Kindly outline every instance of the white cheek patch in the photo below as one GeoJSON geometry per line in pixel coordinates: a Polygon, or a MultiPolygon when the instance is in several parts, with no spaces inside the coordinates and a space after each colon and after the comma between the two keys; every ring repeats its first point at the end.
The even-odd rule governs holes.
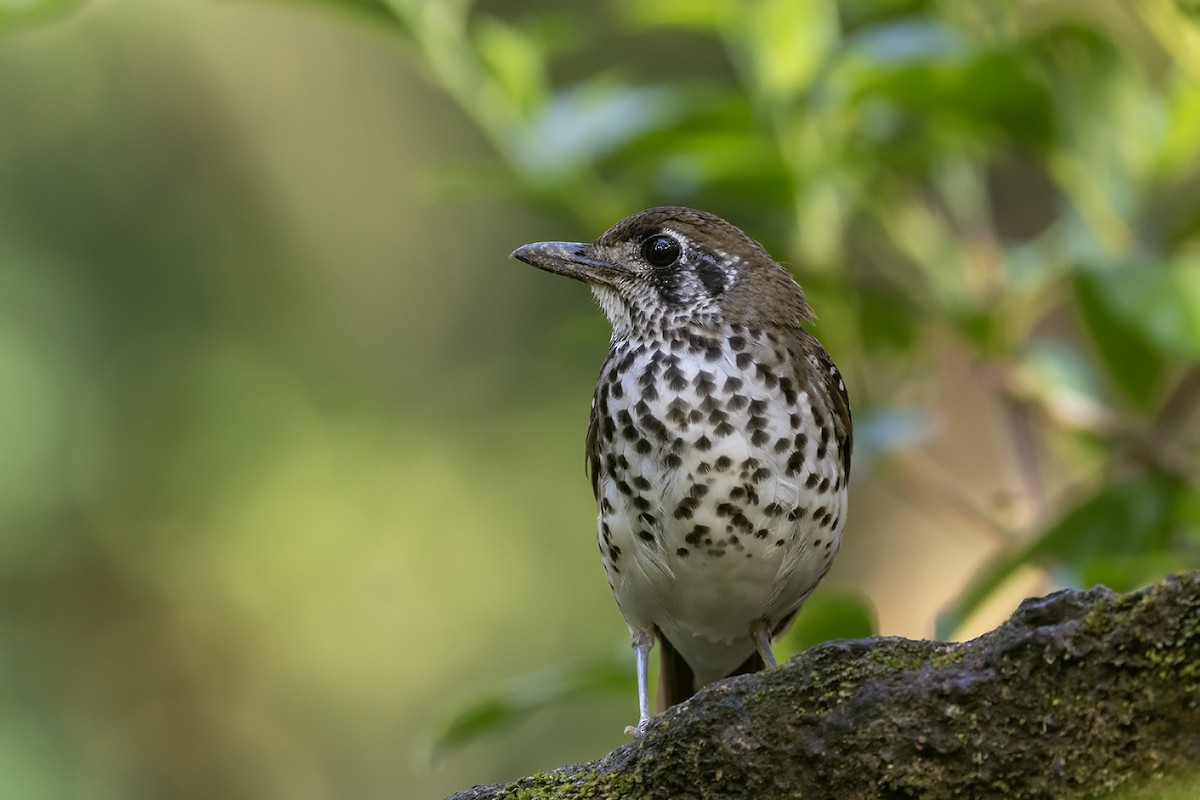
{"type": "Polygon", "coordinates": [[[724,289],[727,291],[732,287],[737,275],[737,267],[742,261],[742,257],[735,255],[731,255],[724,251],[718,250],[715,255],[722,259],[720,267],[725,277],[725,284],[724,289]]]}

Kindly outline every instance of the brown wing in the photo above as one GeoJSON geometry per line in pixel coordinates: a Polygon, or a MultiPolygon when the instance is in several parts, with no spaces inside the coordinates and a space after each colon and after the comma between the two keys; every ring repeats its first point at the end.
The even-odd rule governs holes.
{"type": "Polygon", "coordinates": [[[590,477],[594,498],[599,503],[602,459],[600,450],[602,437],[611,441],[611,430],[612,422],[609,416],[609,378],[610,370],[614,369],[614,350],[610,348],[608,355],[601,369],[593,397],[585,444],[585,471],[590,477]]]}
{"type": "Polygon", "coordinates": [[[599,444],[600,413],[596,398],[594,398],[591,409],[585,444],[585,473],[590,477],[594,498],[599,502],[600,465],[599,444]]]}
{"type": "Polygon", "coordinates": [[[849,399],[842,376],[828,353],[816,338],[804,331],[800,331],[798,353],[793,349],[793,360],[796,365],[797,378],[802,386],[814,382],[820,382],[833,407],[835,436],[838,443],[846,479],[850,476],[853,442],[852,417],[849,399]],[[811,367],[812,371],[805,375],[805,370],[811,367]]]}
{"type": "Polygon", "coordinates": [[[832,399],[836,416],[835,425],[846,478],[850,477],[853,442],[852,416],[849,399],[844,381],[838,369],[825,349],[818,345],[818,359],[823,367],[822,373],[829,395],[832,399]]]}

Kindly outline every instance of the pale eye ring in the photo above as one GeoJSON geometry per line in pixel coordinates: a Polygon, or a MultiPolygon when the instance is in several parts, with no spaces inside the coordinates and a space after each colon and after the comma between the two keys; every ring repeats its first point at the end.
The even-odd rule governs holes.
{"type": "Polygon", "coordinates": [[[672,237],[664,234],[660,234],[647,238],[643,243],[641,249],[642,257],[652,266],[662,268],[674,264],[680,257],[682,249],[678,241],[672,237]]]}

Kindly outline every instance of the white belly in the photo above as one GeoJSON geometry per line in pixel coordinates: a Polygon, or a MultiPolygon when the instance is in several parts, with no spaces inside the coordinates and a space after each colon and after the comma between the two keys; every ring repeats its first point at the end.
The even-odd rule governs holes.
{"type": "Polygon", "coordinates": [[[846,512],[846,495],[836,443],[824,445],[824,458],[818,458],[819,426],[802,391],[791,405],[767,383],[744,382],[745,407],[726,406],[726,425],[719,436],[705,408],[706,392],[696,384],[700,372],[721,388],[731,372],[744,377],[732,364],[698,362],[675,364],[685,386],[647,401],[639,390],[637,365],[629,370],[620,402],[609,401],[611,414],[638,436],[615,436],[600,470],[599,540],[608,577],[619,606],[633,631],[659,628],[691,666],[700,685],[730,673],[755,650],[750,626],[765,619],[772,627],[796,610],[824,575],[838,549],[846,512]],[[641,438],[654,445],[638,447],[641,438]]]}

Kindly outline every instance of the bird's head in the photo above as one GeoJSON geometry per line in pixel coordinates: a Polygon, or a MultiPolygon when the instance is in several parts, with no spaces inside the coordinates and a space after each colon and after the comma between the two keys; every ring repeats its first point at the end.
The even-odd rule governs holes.
{"type": "Polygon", "coordinates": [[[812,313],[793,277],[758,244],[735,226],[714,215],[683,207],[662,207],[645,210],[620,221],[592,243],[540,242],[519,247],[511,256],[536,267],[588,283],[619,338],[627,338],[687,325],[741,324],[795,327],[812,319],[812,313]]]}

